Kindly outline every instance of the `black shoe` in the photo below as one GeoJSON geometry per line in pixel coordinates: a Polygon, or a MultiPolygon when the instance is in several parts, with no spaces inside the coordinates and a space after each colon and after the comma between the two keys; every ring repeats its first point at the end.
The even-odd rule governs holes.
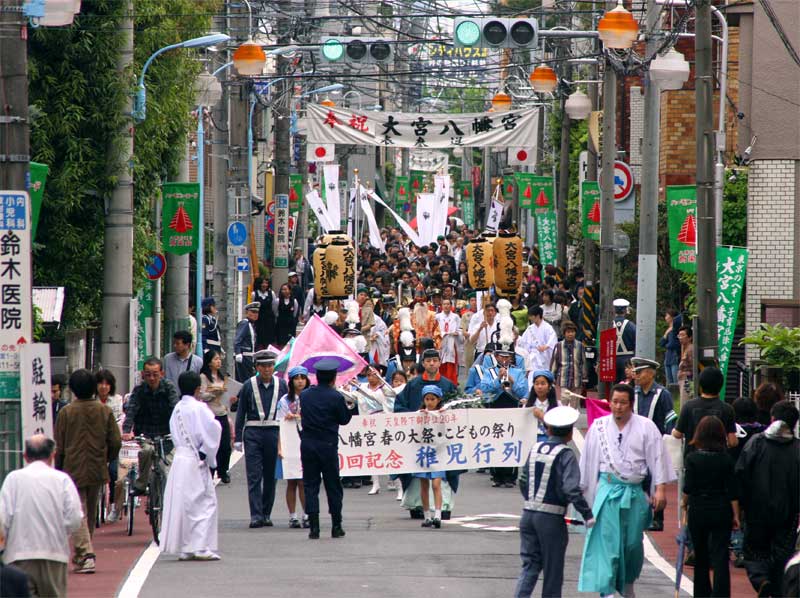
{"type": "Polygon", "coordinates": [[[441,520],[438,518],[434,518],[432,522],[434,528],[439,529],[441,528],[441,520]]]}
{"type": "Polygon", "coordinates": [[[346,535],[344,530],[340,524],[337,525],[333,525],[331,532],[331,537],[334,538],[340,538],[345,536],[346,535]]]}
{"type": "Polygon", "coordinates": [[[514,488],[516,484],[515,482],[506,482],[505,485],[506,488],[514,488]]]}
{"type": "Polygon", "coordinates": [[[147,490],[145,489],[141,489],[135,486],[134,486],[132,491],[132,495],[136,497],[143,496],[147,495],[147,490]]]}
{"type": "Polygon", "coordinates": [[[743,555],[739,554],[740,555],[735,555],[735,557],[733,563],[733,567],[736,568],[744,568],[745,566],[745,561],[743,555]]]}
{"type": "Polygon", "coordinates": [[[227,474],[220,476],[220,479],[221,483],[226,484],[230,484],[231,480],[230,476],[227,474]]]}
{"type": "Polygon", "coordinates": [[[442,520],[450,520],[451,518],[451,511],[442,510],[442,520]]]}
{"type": "Polygon", "coordinates": [[[422,509],[420,508],[414,508],[409,511],[411,519],[423,519],[424,517],[424,513],[422,509]]]}
{"type": "Polygon", "coordinates": [[[693,551],[689,551],[689,552],[686,557],[684,562],[684,566],[693,567],[695,566],[695,555],[693,551]]]}
{"type": "Polygon", "coordinates": [[[764,597],[767,598],[773,596],[772,590],[771,588],[771,584],[769,580],[765,580],[760,586],[758,590],[757,596],[760,598],[764,597]]]}
{"type": "Polygon", "coordinates": [[[309,514],[309,520],[310,530],[308,535],[309,539],[320,539],[319,514],[309,514]]]}
{"type": "Polygon", "coordinates": [[[299,529],[301,528],[301,524],[299,520],[295,518],[291,518],[289,522],[289,528],[295,529],[299,529]]]}
{"type": "Polygon", "coordinates": [[[306,529],[310,528],[310,523],[308,519],[307,518],[303,518],[302,523],[302,528],[306,529]]]}
{"type": "Polygon", "coordinates": [[[654,520],[648,529],[648,531],[655,532],[660,532],[664,530],[664,526],[663,521],[656,521],[654,520]]]}
{"type": "Polygon", "coordinates": [[[493,481],[492,483],[492,487],[497,488],[502,487],[504,486],[503,482],[497,481],[493,481]]]}
{"type": "Polygon", "coordinates": [[[263,525],[267,527],[273,527],[274,525],[270,518],[265,518],[263,525]]]}
{"type": "Polygon", "coordinates": [[[264,527],[264,521],[262,520],[251,520],[250,525],[249,523],[249,528],[253,529],[254,528],[260,528],[264,527]]]}
{"type": "Polygon", "coordinates": [[[426,528],[430,528],[433,526],[433,522],[431,519],[427,519],[427,518],[422,522],[421,527],[426,528]]]}

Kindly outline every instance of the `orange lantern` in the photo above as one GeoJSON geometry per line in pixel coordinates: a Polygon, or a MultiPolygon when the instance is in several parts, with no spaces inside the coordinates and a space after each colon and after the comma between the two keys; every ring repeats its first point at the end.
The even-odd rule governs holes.
{"type": "Polygon", "coordinates": [[[550,66],[544,65],[540,65],[534,69],[529,78],[534,91],[542,93],[550,93],[554,91],[557,85],[557,77],[555,72],[550,66]]]}
{"type": "Polygon", "coordinates": [[[627,49],[632,46],[638,35],[639,29],[638,24],[631,13],[623,7],[621,0],[618,0],[618,5],[612,10],[604,14],[598,23],[597,29],[601,40],[606,48],[617,49],[627,49]]]}
{"type": "Polygon", "coordinates": [[[255,43],[252,39],[248,39],[234,51],[233,56],[234,66],[240,75],[251,76],[260,75],[263,71],[266,61],[266,56],[263,50],[259,44],[255,43]]]}
{"type": "Polygon", "coordinates": [[[481,236],[470,241],[466,247],[467,269],[468,278],[470,286],[475,290],[482,291],[488,290],[494,283],[493,254],[492,244],[486,239],[481,236]]]}
{"type": "Polygon", "coordinates": [[[498,294],[507,296],[518,294],[523,277],[522,262],[523,244],[522,239],[514,233],[507,231],[501,231],[492,242],[492,248],[494,267],[495,286],[498,294]]]}
{"type": "Polygon", "coordinates": [[[512,105],[512,101],[511,97],[507,94],[503,92],[497,92],[492,99],[491,104],[495,111],[500,112],[504,112],[510,110],[512,105]]]}
{"type": "Polygon", "coordinates": [[[327,97],[321,101],[320,105],[327,107],[335,107],[336,103],[328,97],[327,97]]]}

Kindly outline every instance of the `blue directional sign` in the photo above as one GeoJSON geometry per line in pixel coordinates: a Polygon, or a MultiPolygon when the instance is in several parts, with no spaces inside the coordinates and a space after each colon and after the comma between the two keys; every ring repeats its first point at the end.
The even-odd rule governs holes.
{"type": "Polygon", "coordinates": [[[235,246],[243,246],[247,240],[247,227],[241,222],[232,222],[228,227],[227,233],[229,244],[235,246]]]}
{"type": "Polygon", "coordinates": [[[250,267],[249,262],[249,257],[236,257],[236,267],[237,271],[245,272],[249,271],[250,267]]]}

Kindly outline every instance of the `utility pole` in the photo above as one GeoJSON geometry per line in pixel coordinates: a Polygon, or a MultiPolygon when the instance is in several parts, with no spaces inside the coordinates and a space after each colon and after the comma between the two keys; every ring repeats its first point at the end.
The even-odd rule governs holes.
{"type": "MultiPolygon", "coordinates": [[[[568,212],[567,208],[569,192],[570,170],[570,146],[571,120],[567,114],[565,108],[567,94],[563,92],[561,100],[561,130],[560,159],[557,201],[557,265],[562,268],[567,269],[567,245],[568,227],[567,216],[568,212]]],[[[563,78],[569,80],[571,71],[568,63],[564,62],[563,78]]],[[[559,52],[563,58],[566,53],[562,47],[559,52]]],[[[570,43],[567,39],[561,43],[570,43]]]]}
{"type": "MultiPolygon", "coordinates": [[[[213,259],[214,267],[213,294],[217,302],[219,330],[226,334],[235,327],[235,311],[232,304],[222,300],[227,294],[228,284],[227,228],[230,217],[227,188],[228,184],[228,104],[229,98],[228,69],[219,73],[222,90],[221,100],[212,108],[213,120],[219,129],[211,127],[211,164],[212,184],[214,191],[214,254],[213,259]]],[[[221,337],[225,349],[232,352],[232,345],[221,337]]],[[[227,30],[223,18],[218,30],[223,31],[227,30]]],[[[223,52],[223,63],[227,62],[228,52],[223,52]]]]}
{"type": "MultiPolygon", "coordinates": [[[[288,79],[284,79],[275,84],[277,98],[273,104],[275,144],[273,161],[275,170],[274,185],[275,194],[289,194],[289,180],[291,157],[290,117],[291,107],[291,98],[293,91],[294,82],[288,79]]],[[[291,20],[284,16],[278,19],[276,29],[279,33],[278,45],[291,44],[291,20]]],[[[275,289],[288,281],[288,267],[275,267],[273,258],[272,279],[272,284],[275,289]]],[[[277,58],[277,74],[279,78],[287,76],[289,69],[289,60],[280,54],[277,58]]],[[[284,15],[292,11],[292,3],[287,0],[281,0],[279,11],[284,15]]],[[[277,241],[278,235],[273,238],[277,241]]]]}
{"type": "Polygon", "coordinates": [[[30,156],[28,106],[27,57],[27,26],[22,11],[23,2],[18,0],[5,3],[0,9],[0,28],[4,33],[0,37],[0,85],[4,91],[3,104],[0,110],[0,167],[0,189],[21,191],[26,189],[30,156]]]}
{"type": "MultiPolygon", "coordinates": [[[[584,239],[584,272],[586,280],[597,283],[597,250],[595,242],[590,239],[584,239]]],[[[586,181],[598,181],[598,168],[597,168],[599,148],[595,147],[590,136],[587,145],[587,164],[586,181]]],[[[592,84],[587,86],[587,94],[590,100],[593,112],[599,110],[600,105],[599,102],[598,85],[592,84]]],[[[596,61],[590,69],[591,75],[590,80],[597,80],[599,75],[599,69],[596,61]]],[[[593,41],[594,51],[597,52],[599,48],[599,41],[595,38],[593,41]]]]}
{"type": "MultiPolygon", "coordinates": [[[[165,332],[164,338],[165,348],[169,348],[174,333],[179,330],[189,330],[189,286],[190,254],[178,255],[166,252],[167,262],[166,282],[164,290],[165,332]]],[[[189,182],[190,151],[188,143],[184,141],[184,154],[179,165],[178,182],[189,182]]],[[[201,180],[198,184],[203,184],[201,180]]]]}
{"type": "MultiPolygon", "coordinates": [[[[636,354],[647,359],[655,359],[656,353],[657,292],[658,266],[657,258],[659,182],[660,110],[660,87],[650,79],[648,74],[645,78],[644,123],[642,143],[642,165],[639,242],[637,300],[636,306],[636,354]]],[[[649,32],[646,42],[646,57],[651,58],[658,48],[661,36],[655,32],[660,12],[660,8],[654,0],[647,0],[646,31],[649,32]]]]}
{"type": "Polygon", "coordinates": [[[715,222],[715,211],[713,190],[715,153],[713,115],[712,41],[710,0],[698,0],[696,7],[695,36],[696,136],[697,238],[697,297],[698,331],[695,342],[698,349],[698,361],[708,364],[716,361],[718,350],[717,319],[716,315],[717,301],[715,222]]]}
{"type": "MultiPolygon", "coordinates": [[[[131,334],[130,327],[130,308],[133,291],[132,277],[133,249],[133,175],[132,166],[134,133],[131,118],[133,94],[126,94],[123,109],[124,120],[118,132],[119,140],[113,139],[109,147],[110,155],[117,156],[117,181],[110,198],[105,216],[101,353],[103,367],[113,372],[117,381],[117,390],[121,395],[130,390],[133,374],[130,363],[129,339],[131,334]]],[[[126,0],[118,26],[118,33],[122,40],[117,61],[117,73],[121,81],[128,81],[133,60],[134,45],[133,0],[126,0]]]]}
{"type": "MultiPolygon", "coordinates": [[[[612,65],[607,60],[604,67],[603,86],[602,166],[602,171],[600,184],[601,190],[600,274],[600,292],[598,318],[598,332],[613,327],[614,253],[614,164],[616,156],[616,109],[617,77],[612,65]]],[[[605,383],[599,383],[600,397],[607,398],[609,385],[605,383]]],[[[611,2],[611,9],[615,5],[611,2]]]]}

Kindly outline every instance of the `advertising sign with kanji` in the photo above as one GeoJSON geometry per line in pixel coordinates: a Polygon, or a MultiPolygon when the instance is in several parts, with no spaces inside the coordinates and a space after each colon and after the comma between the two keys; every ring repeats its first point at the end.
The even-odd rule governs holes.
{"type": "Polygon", "coordinates": [[[534,192],[534,178],[536,175],[524,172],[518,172],[514,174],[518,191],[518,200],[520,208],[531,208],[533,204],[534,192]]]}
{"type": "Polygon", "coordinates": [[[410,209],[411,194],[410,189],[410,178],[407,176],[395,176],[394,194],[395,208],[403,211],[407,213],[410,209]]]}
{"type": "Polygon", "coordinates": [[[143,370],[144,361],[149,356],[154,354],[152,331],[153,325],[154,303],[154,286],[151,282],[147,282],[138,292],[136,306],[137,328],[137,360],[136,371],[139,372],[143,370]]]}
{"type": "MultiPolygon", "coordinates": [[[[531,198],[526,198],[527,206],[536,213],[543,213],[549,211],[554,211],[555,207],[554,198],[554,182],[552,176],[547,176],[531,175],[526,178],[526,183],[530,185],[531,189],[531,198]]],[[[523,191],[523,196],[527,189],[523,191]]]]}
{"type": "Polygon", "coordinates": [[[412,203],[416,202],[416,194],[423,192],[425,185],[425,179],[426,173],[423,171],[411,170],[409,174],[410,174],[410,185],[412,197],[412,203]]]}
{"type": "Polygon", "coordinates": [[[165,252],[181,255],[190,253],[197,250],[199,236],[198,232],[199,214],[199,183],[164,183],[162,187],[162,245],[165,252]]]}
{"type": "Polygon", "coordinates": [[[22,419],[22,438],[26,439],[35,434],[44,434],[49,438],[53,438],[53,415],[50,385],[51,376],[50,367],[50,345],[46,343],[32,343],[20,346],[20,370],[22,403],[21,407],[22,419]]]}
{"type": "Polygon", "coordinates": [[[303,174],[290,174],[289,203],[290,207],[290,211],[295,212],[299,211],[304,199],[303,184],[303,174]]]}
{"type": "Polygon", "coordinates": [[[34,162],[29,162],[29,192],[31,203],[31,239],[35,241],[38,226],[46,180],[50,169],[47,165],[34,162]]]}
{"type": "Polygon", "coordinates": [[[507,175],[503,176],[502,183],[502,193],[503,197],[506,201],[513,199],[514,191],[516,187],[516,181],[514,175],[507,175]]]}
{"type": "Polygon", "coordinates": [[[276,194],[275,197],[276,208],[275,213],[275,229],[274,240],[273,263],[274,267],[279,268],[287,268],[289,259],[289,196],[286,194],[276,194]]]}
{"type": "Polygon", "coordinates": [[[408,148],[446,148],[470,146],[475,147],[520,147],[537,138],[538,120],[538,109],[513,110],[502,113],[410,113],[388,112],[360,114],[347,109],[310,104],[307,108],[308,140],[312,143],[328,143],[408,148]]]}
{"type": "Polygon", "coordinates": [[[746,273],[748,258],[748,249],[738,247],[718,247],[716,252],[717,264],[717,301],[719,364],[724,377],[726,377],[734,336],[746,273]]]}
{"type": "Polygon", "coordinates": [[[26,191],[0,191],[0,399],[20,399],[20,348],[32,340],[32,286],[31,263],[30,200],[26,191]]]}
{"type": "Polygon", "coordinates": [[[462,211],[461,215],[464,222],[468,227],[474,226],[474,206],[475,208],[473,184],[471,180],[464,180],[456,182],[455,195],[456,204],[460,206],[462,211]]]}
{"type": "Polygon", "coordinates": [[[556,265],[557,259],[557,233],[556,216],[555,211],[551,210],[535,214],[535,219],[537,230],[537,237],[541,263],[544,265],[556,265]]]}
{"type": "Polygon", "coordinates": [[[591,239],[599,242],[600,238],[601,220],[600,214],[601,194],[599,183],[595,181],[584,181],[581,186],[582,227],[584,239],[591,239]]]}
{"type": "Polygon", "coordinates": [[[605,382],[615,382],[616,374],[616,359],[617,337],[617,329],[614,327],[600,331],[599,341],[600,354],[599,369],[599,380],[605,382]]]}
{"type": "Polygon", "coordinates": [[[696,185],[682,185],[680,186],[666,186],[666,196],[669,242],[670,242],[671,266],[675,269],[685,272],[696,273],[696,246],[697,234],[696,211],[696,185]]]}
{"type": "MultiPolygon", "coordinates": [[[[380,475],[483,468],[488,467],[518,467],[526,458],[536,435],[536,420],[529,409],[447,409],[441,412],[381,413],[353,417],[349,425],[339,427],[338,457],[340,474],[344,476],[380,475]]],[[[300,458],[300,439],[295,421],[284,420],[281,425],[280,437],[283,456],[282,466],[285,479],[298,479],[303,476],[300,458]]]]}

